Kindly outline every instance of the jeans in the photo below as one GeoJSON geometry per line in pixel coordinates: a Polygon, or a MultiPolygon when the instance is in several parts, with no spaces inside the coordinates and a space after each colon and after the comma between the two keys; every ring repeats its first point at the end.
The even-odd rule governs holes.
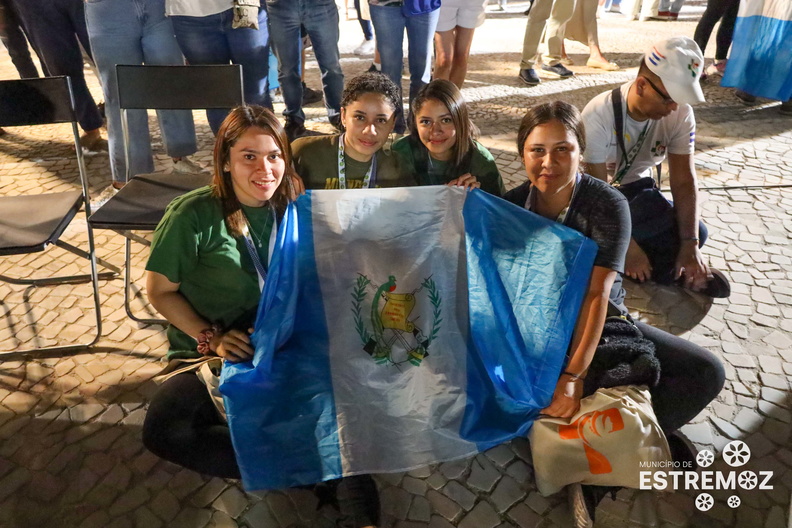
{"type": "MultiPolygon", "coordinates": [[[[370,12],[372,21],[377,37],[377,46],[381,57],[382,71],[401,89],[401,81],[403,61],[403,39],[406,28],[408,43],[408,61],[410,76],[409,100],[410,104],[422,87],[430,81],[434,34],[439,15],[439,9],[420,15],[405,17],[399,7],[371,5],[370,12]]],[[[394,129],[395,133],[404,133],[406,126],[402,107],[396,111],[396,121],[394,129]]]]}
{"type": "Polygon", "coordinates": [[[709,0],[707,4],[706,9],[695,30],[694,39],[704,53],[715,24],[720,20],[720,25],[716,37],[716,47],[715,60],[726,60],[732,42],[735,24],[741,0],[709,0]]]}
{"type": "MultiPolygon", "coordinates": [[[[148,116],[146,110],[128,110],[129,167],[127,167],[123,142],[121,118],[115,67],[119,64],[132,65],[184,65],[183,58],[175,38],[171,22],[164,14],[164,0],[89,0],[85,6],[87,25],[96,63],[99,70],[105,97],[109,148],[113,181],[123,182],[138,174],[153,172],[154,168],[148,124],[148,116]]],[[[170,157],[181,157],[194,153],[197,149],[194,125],[191,110],[165,110],[157,112],[165,150],[170,157]]]]}
{"type": "Polygon", "coordinates": [[[0,39],[7,50],[12,62],[19,74],[20,78],[38,78],[39,74],[35,65],[32,60],[26,37],[15,12],[15,9],[9,0],[2,0],[0,3],[0,10],[5,21],[5,28],[0,34],[0,39]]]}
{"type": "Polygon", "coordinates": [[[686,0],[660,0],[660,3],[658,9],[659,12],[666,12],[679,13],[682,7],[686,0]]]}
{"type": "Polygon", "coordinates": [[[311,40],[313,48],[322,76],[325,106],[330,120],[334,120],[340,113],[341,96],[344,84],[344,80],[338,47],[339,33],[339,14],[334,0],[267,0],[266,4],[271,23],[272,43],[279,65],[279,80],[286,108],[283,112],[287,122],[302,124],[305,120],[302,104],[303,91],[301,79],[301,26],[303,26],[311,40]]]}
{"type": "MultiPolygon", "coordinates": [[[[269,38],[267,16],[265,9],[261,8],[259,12],[259,29],[232,29],[233,13],[232,9],[216,14],[202,17],[180,16],[171,17],[177,41],[188,63],[197,65],[238,63],[242,67],[244,99],[246,103],[260,105],[272,109],[268,83],[269,57],[269,38]]],[[[216,134],[228,111],[221,109],[209,109],[206,114],[212,131],[216,134]]]]}
{"type": "MultiPolygon", "coordinates": [[[[632,235],[638,245],[646,254],[652,266],[652,281],[661,284],[669,285],[675,283],[675,269],[676,259],[681,246],[675,208],[670,208],[654,215],[644,215],[645,211],[635,208],[633,200],[640,193],[644,193],[655,187],[653,180],[649,178],[640,178],[639,180],[619,187],[619,191],[630,201],[632,224],[632,235]]],[[[708,230],[703,222],[699,221],[698,228],[699,248],[704,245],[708,236],[708,230]]]]}
{"type": "Polygon", "coordinates": [[[354,0],[354,6],[357,13],[359,22],[364,35],[365,40],[371,40],[374,38],[371,21],[361,18],[360,0],[354,0]]]}
{"type": "Polygon", "coordinates": [[[89,55],[91,51],[86,25],[83,0],[22,0],[15,3],[25,27],[30,33],[45,63],[48,74],[54,76],[66,75],[70,77],[75,100],[77,118],[82,129],[88,131],[101,128],[103,121],[95,102],[87,86],[83,72],[84,66],[80,43],[89,55]]]}

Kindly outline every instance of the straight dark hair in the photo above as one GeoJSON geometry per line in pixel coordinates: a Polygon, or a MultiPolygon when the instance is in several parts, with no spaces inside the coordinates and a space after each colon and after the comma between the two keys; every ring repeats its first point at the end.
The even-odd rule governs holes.
{"type": "Polygon", "coordinates": [[[584,127],[579,110],[574,106],[563,101],[556,101],[549,103],[540,104],[530,108],[522,120],[519,129],[517,139],[517,148],[520,158],[523,159],[525,143],[532,130],[538,126],[546,124],[552,121],[559,121],[564,127],[575,135],[582,155],[585,150],[586,144],[584,127]]]}
{"type": "Polygon", "coordinates": [[[233,236],[242,236],[246,223],[239,201],[234,191],[230,172],[224,170],[230,160],[230,151],[240,137],[252,128],[261,129],[264,134],[273,137],[282,154],[286,166],[282,180],[268,204],[274,208],[279,217],[283,214],[289,202],[296,199],[297,193],[293,179],[296,175],[293,165],[289,140],[281,124],[269,109],[256,105],[245,105],[233,109],[224,120],[218,131],[214,148],[214,171],[212,183],[213,193],[221,202],[226,225],[233,236]]]}
{"type": "Polygon", "coordinates": [[[456,131],[456,141],[452,148],[450,172],[451,179],[456,178],[470,171],[470,162],[473,152],[476,148],[474,140],[479,135],[479,130],[471,120],[465,100],[457,86],[448,80],[437,79],[424,86],[419,92],[412,103],[412,109],[408,117],[410,132],[411,143],[421,154],[418,158],[419,162],[428,162],[429,154],[428,150],[421,142],[417,126],[417,115],[428,100],[435,100],[443,104],[448,110],[456,131]]]}

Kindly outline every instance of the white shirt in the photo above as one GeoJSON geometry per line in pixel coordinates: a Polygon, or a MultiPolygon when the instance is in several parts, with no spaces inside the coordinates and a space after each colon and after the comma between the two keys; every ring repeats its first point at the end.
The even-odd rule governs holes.
{"type": "MultiPolygon", "coordinates": [[[[667,116],[655,121],[635,121],[627,114],[626,105],[628,92],[634,80],[621,86],[625,149],[629,152],[636,143],[645,126],[649,124],[650,128],[639,152],[621,183],[626,184],[636,181],[642,177],[653,177],[653,168],[664,160],[667,153],[678,154],[693,154],[695,149],[695,119],[691,105],[683,104],[667,116]]],[[[592,164],[605,163],[609,169],[615,169],[621,161],[616,134],[611,90],[598,95],[587,104],[582,113],[586,136],[586,150],[584,154],[585,161],[592,164]]]]}
{"type": "Polygon", "coordinates": [[[225,11],[233,7],[233,0],[165,0],[166,16],[183,16],[202,17],[217,14],[225,11]]]}

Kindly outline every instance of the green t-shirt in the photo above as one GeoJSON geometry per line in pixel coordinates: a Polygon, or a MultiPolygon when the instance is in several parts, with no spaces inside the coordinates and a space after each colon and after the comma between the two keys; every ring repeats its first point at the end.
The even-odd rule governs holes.
{"type": "MultiPolygon", "coordinates": [[[[146,269],[162,274],[172,282],[179,283],[179,291],[203,318],[224,328],[234,328],[245,330],[253,325],[260,296],[257,274],[242,237],[236,238],[231,235],[225,223],[220,200],[212,195],[211,187],[203,187],[174,199],[169,205],[162,220],[156,228],[146,269]]],[[[268,260],[268,245],[274,222],[273,211],[267,207],[255,208],[242,205],[251,227],[252,238],[258,247],[259,258],[266,268],[268,260]]],[[[167,334],[170,345],[168,357],[197,357],[196,340],[170,324],[167,334]]]]}
{"type": "MultiPolygon", "coordinates": [[[[292,151],[296,171],[303,180],[307,189],[339,189],[338,172],[338,147],[339,135],[328,136],[304,137],[298,139],[292,143],[292,151]]],[[[374,187],[398,187],[415,185],[415,181],[408,177],[404,177],[397,166],[395,158],[381,150],[376,153],[377,165],[377,172],[374,179],[374,187]]],[[[371,161],[364,163],[353,159],[345,152],[344,156],[346,171],[346,188],[351,189],[362,188],[364,178],[370,167],[371,161]]]]}
{"type": "MultiPolygon", "coordinates": [[[[404,177],[415,180],[418,185],[444,185],[462,174],[452,174],[451,165],[448,161],[441,161],[431,158],[423,145],[419,144],[410,136],[406,136],[393,143],[392,151],[397,160],[404,177]],[[425,155],[427,160],[421,163],[421,157],[425,155]],[[421,168],[422,164],[426,168],[421,168]]],[[[481,184],[481,189],[489,193],[499,197],[505,194],[505,188],[493,157],[489,151],[478,142],[474,141],[475,149],[471,154],[469,173],[476,177],[481,184]]]]}

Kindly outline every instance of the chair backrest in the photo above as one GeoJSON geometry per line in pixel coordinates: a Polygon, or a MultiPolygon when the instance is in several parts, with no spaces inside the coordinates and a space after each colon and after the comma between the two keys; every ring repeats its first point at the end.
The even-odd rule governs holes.
{"type": "Polygon", "coordinates": [[[36,78],[0,81],[0,126],[24,126],[72,122],[76,121],[74,105],[69,78],[64,76],[54,77],[36,78]]]}
{"type": "Polygon", "coordinates": [[[121,109],[220,109],[236,107],[244,103],[242,87],[242,71],[240,65],[199,65],[181,66],[131,65],[116,65],[118,85],[119,105],[121,109]]]}

